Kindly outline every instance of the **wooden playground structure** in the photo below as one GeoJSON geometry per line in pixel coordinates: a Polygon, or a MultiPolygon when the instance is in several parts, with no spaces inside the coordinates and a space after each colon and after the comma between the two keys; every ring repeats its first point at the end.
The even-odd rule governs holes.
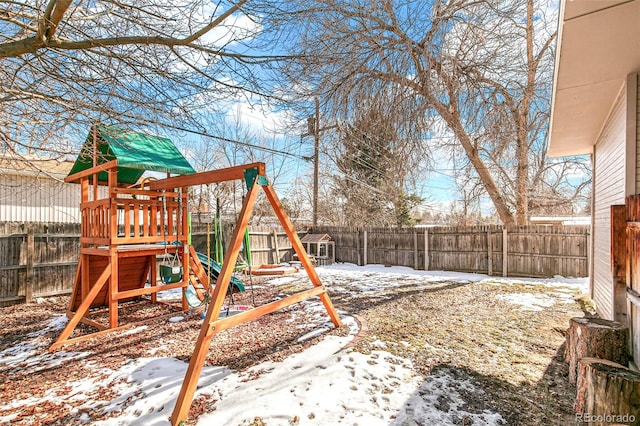
{"type": "Polygon", "coordinates": [[[79,182],[81,190],[81,247],[79,260],[67,314],[69,321],[50,350],[54,350],[68,344],[99,336],[131,325],[119,325],[118,304],[134,300],[146,300],[156,304],[159,291],[182,289],[181,309],[189,309],[187,293],[191,284],[199,299],[204,299],[204,292],[210,293],[210,299],[196,344],[171,419],[173,426],[185,421],[213,337],[216,333],[315,296],[319,297],[334,325],[339,328],[341,321],[296,232],[265,173],[265,164],[259,162],[217,170],[195,173],[170,140],[132,132],[122,135],[120,130],[94,126],[66,182],[79,182]],[[282,299],[227,317],[219,318],[246,230],[258,196],[262,188],[310,279],[310,288],[282,299]],[[247,192],[215,284],[211,282],[189,240],[187,189],[191,186],[223,182],[232,180],[245,180],[247,192]],[[97,332],[71,337],[80,322],[94,327],[97,332]],[[160,179],[140,179],[145,170],[165,171],[168,177],[160,179]],[[108,314],[108,324],[97,322],[92,316],[106,310],[108,314]],[[165,258],[173,259],[167,266],[165,258]]]}

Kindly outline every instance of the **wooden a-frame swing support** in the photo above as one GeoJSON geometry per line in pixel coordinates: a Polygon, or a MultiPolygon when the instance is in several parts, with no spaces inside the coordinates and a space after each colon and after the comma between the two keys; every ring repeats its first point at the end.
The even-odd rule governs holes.
{"type": "Polygon", "coordinates": [[[214,290],[179,394],[171,418],[172,425],[177,426],[186,419],[206,357],[214,335],[223,330],[254,319],[315,296],[320,298],[335,327],[341,327],[341,320],[305,251],[303,246],[273,188],[267,180],[264,163],[252,163],[245,165],[182,176],[178,176],[152,182],[149,184],[151,190],[172,190],[176,188],[243,179],[247,182],[248,192],[245,198],[214,290]],[[242,245],[243,237],[253,211],[260,188],[264,190],[265,194],[309,277],[313,287],[287,297],[232,316],[219,319],[220,314],[237,258],[242,245]]]}
{"type": "Polygon", "coordinates": [[[82,221],[81,254],[74,283],[74,288],[67,313],[69,321],[49,351],[53,351],[65,345],[100,336],[131,325],[118,326],[118,301],[150,294],[152,302],[156,302],[156,292],[174,288],[182,288],[182,310],[188,308],[185,296],[190,269],[205,286],[209,286],[208,278],[193,248],[188,243],[187,204],[186,189],[191,186],[235,180],[245,180],[248,190],[218,277],[171,419],[173,426],[185,421],[214,334],[315,296],[319,297],[336,328],[341,326],[341,321],[304,248],[273,188],[266,177],[264,163],[254,163],[217,170],[171,177],[147,182],[148,190],[122,187],[117,183],[118,161],[114,160],[97,166],[94,158],[93,167],[69,176],[67,181],[80,181],[82,190],[82,221]],[[312,283],[312,288],[235,315],[219,319],[222,307],[243,240],[260,188],[262,188],[312,283]],[[172,252],[178,252],[182,266],[182,279],[176,283],[161,285],[156,284],[156,257],[167,249],[167,237],[157,229],[172,229],[175,222],[176,232],[170,237],[181,244],[170,246],[172,252]],[[109,325],[105,326],[89,318],[91,307],[108,307],[109,325]],[[107,172],[108,198],[98,199],[98,172],[107,172]],[[89,324],[100,331],[77,337],[70,338],[79,323],[89,324]],[[123,210],[123,234],[118,232],[118,210],[123,210]],[[89,179],[94,185],[93,200],[89,196],[89,179]],[[146,276],[151,287],[144,286],[146,276]],[[182,201],[174,201],[178,196],[182,201]]]}

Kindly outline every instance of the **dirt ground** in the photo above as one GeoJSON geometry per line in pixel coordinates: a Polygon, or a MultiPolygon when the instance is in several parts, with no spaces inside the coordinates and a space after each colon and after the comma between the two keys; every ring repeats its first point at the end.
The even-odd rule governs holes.
{"type": "MultiPolygon", "coordinates": [[[[361,325],[361,331],[351,344],[357,350],[365,353],[381,347],[394,354],[411,359],[415,368],[424,376],[445,370],[457,377],[470,379],[482,392],[457,391],[465,397],[468,412],[490,410],[501,414],[509,425],[574,425],[572,409],[576,389],[568,383],[568,366],[563,362],[564,334],[571,317],[584,315],[581,304],[572,299],[579,294],[557,295],[554,289],[538,285],[484,281],[480,283],[445,282],[419,287],[411,284],[370,292],[361,292],[345,283],[340,291],[328,290],[337,309],[354,315],[361,325]],[[550,295],[560,297],[557,302],[538,311],[526,310],[502,300],[513,294],[550,295]]],[[[87,376],[88,369],[98,376],[102,367],[114,369],[140,356],[174,357],[188,362],[201,324],[200,311],[183,312],[184,320],[176,323],[165,320],[151,321],[146,329],[130,335],[123,332],[75,344],[65,350],[88,352],[82,361],[60,362],[58,366],[41,369],[26,362],[17,366],[0,363],[0,418],[16,412],[20,415],[11,422],[17,425],[74,425],[117,416],[118,412],[107,412],[99,408],[89,413],[73,413],[63,404],[50,406],[34,403],[33,399],[51,391],[62,396],[68,390],[66,383],[87,376]],[[25,401],[19,408],[3,409],[4,403],[16,400],[25,401]]],[[[266,360],[278,361],[315,343],[321,336],[298,344],[297,338],[314,328],[314,322],[300,304],[216,334],[206,363],[242,370],[266,360]]],[[[44,329],[53,317],[64,313],[69,298],[59,297],[28,305],[1,308],[0,352],[7,351],[44,329]]],[[[268,279],[258,279],[256,289],[234,297],[234,304],[260,304],[296,290],[301,284],[296,282],[283,285],[260,285],[268,279]]],[[[122,317],[127,320],[172,313],[168,306],[145,304],[123,309],[122,317]]],[[[196,398],[190,412],[190,425],[216,402],[196,398]]],[[[53,344],[59,332],[45,332],[44,340],[53,344]]],[[[110,389],[101,389],[95,400],[108,400],[110,389]]],[[[328,333],[346,335],[347,331],[341,328],[328,333]]],[[[439,403],[446,410],[448,402],[444,397],[439,403]]],[[[462,417],[460,425],[472,424],[462,417]]],[[[34,350],[46,353],[46,346],[34,350]]]]}

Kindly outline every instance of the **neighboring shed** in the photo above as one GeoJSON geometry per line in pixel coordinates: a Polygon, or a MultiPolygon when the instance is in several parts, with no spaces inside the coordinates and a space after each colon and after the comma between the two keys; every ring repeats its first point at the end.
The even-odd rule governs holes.
{"type": "Polygon", "coordinates": [[[318,266],[330,265],[330,264],[335,263],[335,243],[328,234],[306,234],[301,240],[307,253],[315,258],[318,266]]]}
{"type": "Polygon", "coordinates": [[[550,132],[549,155],[556,156],[591,154],[593,168],[592,221],[592,250],[590,270],[590,291],[598,313],[602,318],[619,321],[633,326],[633,349],[636,362],[640,359],[640,308],[633,303],[633,283],[626,283],[625,266],[612,260],[617,249],[625,253],[625,217],[624,208],[626,197],[640,192],[640,128],[639,124],[640,98],[639,92],[640,50],[640,0],[565,1],[561,1],[550,132]],[[613,213],[616,205],[622,206],[620,220],[613,213]],[[611,226],[617,219],[622,223],[618,226],[611,226]]]}
{"type": "Polygon", "coordinates": [[[0,156],[0,222],[37,222],[80,223],[79,208],[80,196],[75,185],[65,183],[63,180],[72,168],[73,162],[50,159],[29,155],[22,156],[10,155],[0,156]]]}

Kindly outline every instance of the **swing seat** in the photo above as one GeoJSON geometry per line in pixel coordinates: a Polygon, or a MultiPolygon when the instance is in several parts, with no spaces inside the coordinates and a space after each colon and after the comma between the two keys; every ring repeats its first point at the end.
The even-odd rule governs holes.
{"type": "Polygon", "coordinates": [[[164,283],[167,284],[175,283],[181,281],[183,274],[183,270],[182,266],[164,265],[160,265],[159,270],[160,268],[160,275],[164,283]]]}

